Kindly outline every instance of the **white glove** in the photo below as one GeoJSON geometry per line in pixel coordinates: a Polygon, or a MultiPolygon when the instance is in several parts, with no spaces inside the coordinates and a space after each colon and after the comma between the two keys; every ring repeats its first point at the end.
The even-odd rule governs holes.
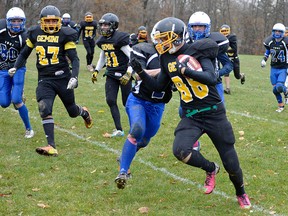
{"type": "Polygon", "coordinates": [[[266,66],[266,62],[263,58],[261,62],[261,67],[265,67],[266,66]]]}
{"type": "Polygon", "coordinates": [[[73,89],[78,87],[78,80],[76,78],[72,77],[72,79],[71,77],[68,83],[67,88],[68,89],[73,89]]]}
{"type": "Polygon", "coordinates": [[[12,77],[13,77],[16,72],[16,68],[12,67],[14,68],[10,68],[8,71],[9,76],[12,77]]]}

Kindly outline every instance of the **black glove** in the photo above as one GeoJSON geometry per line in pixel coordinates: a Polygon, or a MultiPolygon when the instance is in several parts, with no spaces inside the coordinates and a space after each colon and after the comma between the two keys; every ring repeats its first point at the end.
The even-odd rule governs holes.
{"type": "Polygon", "coordinates": [[[185,67],[185,68],[189,68],[187,65],[187,64],[189,60],[188,56],[183,62],[180,62],[177,58],[176,61],[176,68],[178,68],[178,71],[183,74],[184,74],[184,70],[185,71],[184,69],[183,73],[181,69],[185,67]]]}
{"type": "Polygon", "coordinates": [[[130,66],[132,67],[133,71],[135,71],[137,74],[141,74],[143,71],[142,65],[140,63],[136,58],[132,58],[130,62],[130,66]]]}

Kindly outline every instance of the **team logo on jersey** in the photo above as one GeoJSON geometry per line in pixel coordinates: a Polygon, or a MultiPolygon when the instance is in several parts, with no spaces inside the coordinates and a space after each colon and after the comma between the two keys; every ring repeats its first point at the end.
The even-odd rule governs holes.
{"type": "Polygon", "coordinates": [[[112,44],[103,44],[102,43],[101,48],[103,51],[110,50],[115,50],[114,45],[112,44]]]}
{"type": "Polygon", "coordinates": [[[168,65],[168,69],[170,73],[174,72],[178,71],[177,70],[176,66],[175,68],[176,62],[170,62],[168,65]]]}
{"type": "Polygon", "coordinates": [[[59,39],[59,36],[49,35],[38,35],[37,38],[37,42],[45,42],[58,43],[59,39]]]}

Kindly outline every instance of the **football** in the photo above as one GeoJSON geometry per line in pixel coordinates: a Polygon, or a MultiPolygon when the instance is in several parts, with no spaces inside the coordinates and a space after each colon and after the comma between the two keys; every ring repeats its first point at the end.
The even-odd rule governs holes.
{"type": "Polygon", "coordinates": [[[193,57],[188,55],[182,54],[177,57],[178,61],[182,63],[183,62],[188,58],[189,58],[189,62],[188,60],[187,65],[190,69],[197,71],[202,71],[202,68],[200,64],[196,59],[196,58],[193,57]]]}

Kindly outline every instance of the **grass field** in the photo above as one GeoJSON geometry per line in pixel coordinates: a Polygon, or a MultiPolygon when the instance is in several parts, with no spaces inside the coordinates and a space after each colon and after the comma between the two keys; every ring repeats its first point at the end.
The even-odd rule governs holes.
{"type": "MultiPolygon", "coordinates": [[[[104,88],[105,79],[100,75],[97,84],[91,84],[90,74],[86,69],[84,46],[78,45],[78,51],[81,62],[81,69],[76,97],[77,103],[89,107],[94,121],[94,128],[86,129],[81,117],[74,119],[69,118],[60,100],[56,99],[53,112],[56,126],[55,136],[59,157],[46,157],[36,154],[35,148],[47,144],[39,115],[35,94],[37,79],[34,53],[28,59],[25,89],[26,103],[30,112],[31,122],[36,134],[31,140],[24,139],[24,128],[18,114],[12,107],[0,110],[0,143],[0,215],[104,215],[143,215],[140,210],[144,207],[148,208],[148,215],[166,216],[205,215],[288,215],[287,154],[288,139],[287,126],[288,119],[287,110],[280,113],[275,112],[277,105],[269,80],[269,66],[263,69],[260,66],[261,56],[240,55],[242,71],[246,73],[246,83],[243,85],[231,75],[232,94],[226,97],[227,114],[233,126],[236,138],[236,146],[243,171],[246,188],[253,206],[250,211],[241,210],[236,200],[233,187],[214,147],[206,136],[201,137],[203,155],[211,161],[215,161],[223,167],[217,177],[217,187],[211,195],[204,195],[202,189],[206,174],[202,170],[190,167],[179,162],[172,154],[173,132],[179,120],[178,113],[179,98],[177,92],[166,107],[161,127],[158,133],[151,141],[149,146],[138,153],[131,167],[133,176],[124,190],[118,190],[113,180],[117,175],[116,157],[120,154],[125,137],[109,139],[101,137],[103,133],[111,131],[114,127],[108,106],[105,101],[104,88]],[[244,131],[244,136],[240,136],[239,131],[244,131]]],[[[128,128],[128,120],[124,109],[119,100],[123,126],[127,135],[128,128]]],[[[95,64],[98,58],[97,53],[94,59],[95,64]]]]}

